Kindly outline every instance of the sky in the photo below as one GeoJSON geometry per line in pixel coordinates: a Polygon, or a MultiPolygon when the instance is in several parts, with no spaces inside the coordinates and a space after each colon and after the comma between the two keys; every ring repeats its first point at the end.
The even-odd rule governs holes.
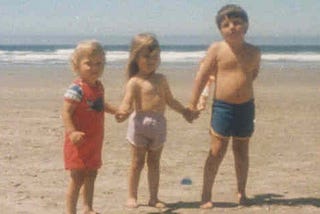
{"type": "Polygon", "coordinates": [[[32,37],[37,38],[63,38],[71,36],[102,37],[122,36],[129,37],[141,32],[152,32],[159,36],[169,36],[173,35],[219,37],[219,32],[215,24],[214,18],[218,10],[225,4],[238,4],[246,10],[249,16],[249,27],[248,36],[255,37],[309,37],[320,38],[320,18],[318,14],[320,10],[320,0],[314,0],[95,0],[91,1],[85,0],[0,0],[0,43],[22,41],[32,37]]]}

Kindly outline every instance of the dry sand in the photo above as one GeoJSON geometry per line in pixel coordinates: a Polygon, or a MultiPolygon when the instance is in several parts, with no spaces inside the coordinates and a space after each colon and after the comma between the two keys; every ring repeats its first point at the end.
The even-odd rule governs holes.
{"type": "MultiPolygon", "coordinates": [[[[106,135],[104,143],[103,156],[104,164],[97,177],[94,204],[95,209],[103,213],[193,213],[320,213],[320,147],[319,143],[320,129],[320,73],[315,66],[288,68],[273,66],[264,66],[255,84],[256,96],[256,130],[251,141],[250,154],[250,166],[247,192],[253,205],[246,207],[237,206],[235,194],[236,186],[232,152],[230,148],[220,168],[213,190],[213,199],[216,207],[210,210],[198,210],[201,191],[203,166],[208,152],[209,144],[208,125],[210,113],[207,109],[193,125],[185,122],[182,117],[171,110],[167,110],[168,128],[168,137],[163,154],[161,163],[160,198],[169,204],[169,208],[163,210],[147,207],[148,195],[146,169],[142,173],[139,191],[140,208],[133,210],[124,209],[127,193],[127,174],[130,161],[129,147],[125,141],[126,123],[119,124],[108,114],[106,118],[106,135]],[[192,185],[181,185],[180,180],[185,177],[192,178],[192,185]]],[[[63,167],[62,152],[63,139],[62,138],[63,128],[60,116],[60,109],[64,91],[73,78],[67,66],[46,67],[42,66],[8,66],[0,70],[0,212],[5,214],[10,213],[21,214],[38,213],[55,214],[64,212],[65,194],[68,177],[63,167]]],[[[167,75],[174,95],[184,103],[188,102],[195,68],[174,72],[162,67],[161,71],[167,75]]],[[[123,70],[108,68],[102,80],[106,89],[107,99],[115,104],[119,104],[123,90],[123,70]]],[[[79,200],[79,211],[82,206],[79,200]]]]}

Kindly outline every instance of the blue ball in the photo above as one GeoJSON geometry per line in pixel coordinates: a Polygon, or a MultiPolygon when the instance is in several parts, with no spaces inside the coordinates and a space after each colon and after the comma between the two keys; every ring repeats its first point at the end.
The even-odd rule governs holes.
{"type": "Polygon", "coordinates": [[[192,184],[192,180],[189,178],[186,177],[182,179],[180,183],[182,185],[191,185],[192,184]]]}

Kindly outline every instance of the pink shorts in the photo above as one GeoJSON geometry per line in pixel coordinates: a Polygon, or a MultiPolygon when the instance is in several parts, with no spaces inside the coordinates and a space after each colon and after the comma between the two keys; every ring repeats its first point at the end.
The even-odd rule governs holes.
{"type": "Polygon", "coordinates": [[[128,122],[127,139],[130,143],[138,147],[144,147],[151,150],[156,150],[162,147],[166,139],[166,120],[162,113],[154,112],[135,112],[131,114],[128,122]]]}

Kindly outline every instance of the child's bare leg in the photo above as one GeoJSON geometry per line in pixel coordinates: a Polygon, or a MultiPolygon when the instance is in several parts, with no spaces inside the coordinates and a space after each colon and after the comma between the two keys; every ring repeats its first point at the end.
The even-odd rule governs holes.
{"type": "Polygon", "coordinates": [[[212,187],[219,167],[227,150],[228,142],[228,138],[221,138],[216,136],[212,134],[211,141],[211,148],[206,161],[204,169],[203,183],[202,196],[202,201],[200,207],[204,209],[208,209],[213,207],[212,200],[211,202],[211,197],[212,187]]]}
{"type": "Polygon", "coordinates": [[[240,204],[244,204],[246,201],[246,186],[248,173],[249,163],[249,157],[248,153],[249,147],[249,138],[241,139],[237,138],[233,138],[233,149],[235,165],[237,180],[238,199],[240,204]]]}
{"type": "Polygon", "coordinates": [[[160,176],[160,161],[161,155],[163,148],[153,151],[149,151],[147,156],[148,176],[149,189],[150,195],[149,206],[151,206],[159,208],[164,208],[166,205],[158,199],[159,182],[160,176]]]}
{"type": "Polygon", "coordinates": [[[87,170],[86,173],[84,180],[83,191],[83,197],[84,213],[86,214],[88,214],[93,213],[91,214],[97,213],[93,211],[93,203],[94,187],[95,181],[97,174],[97,170],[87,170]]]}
{"type": "Polygon", "coordinates": [[[140,175],[145,163],[145,158],[147,150],[143,147],[139,147],[135,146],[132,145],[131,153],[132,157],[130,170],[129,175],[129,193],[127,202],[126,206],[130,208],[134,208],[138,207],[137,199],[138,187],[139,183],[140,175]]]}
{"type": "Polygon", "coordinates": [[[84,181],[84,172],[80,170],[71,170],[70,173],[70,182],[67,190],[66,197],[66,213],[69,214],[76,214],[77,203],[80,189],[84,181]]]}

